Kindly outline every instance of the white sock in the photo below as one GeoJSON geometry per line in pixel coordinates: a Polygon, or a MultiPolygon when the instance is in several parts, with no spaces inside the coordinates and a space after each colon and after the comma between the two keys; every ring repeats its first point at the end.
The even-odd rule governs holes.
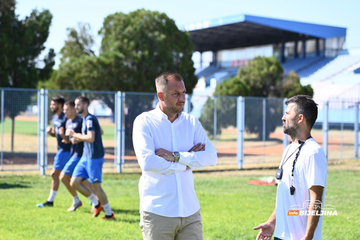
{"type": "Polygon", "coordinates": [[[103,210],[104,208],[105,213],[107,216],[111,216],[112,215],[112,211],[108,202],[107,204],[103,205],[103,210]]]}
{"type": "Polygon", "coordinates": [[[57,193],[58,192],[51,189],[50,192],[49,197],[47,201],[49,202],[53,202],[57,193]]]}
{"type": "Polygon", "coordinates": [[[97,206],[99,202],[97,196],[92,193],[88,198],[92,203],[94,207],[97,206]]]}
{"type": "Polygon", "coordinates": [[[78,196],[76,195],[77,196],[73,196],[73,201],[75,204],[80,202],[80,200],[78,196]]]}

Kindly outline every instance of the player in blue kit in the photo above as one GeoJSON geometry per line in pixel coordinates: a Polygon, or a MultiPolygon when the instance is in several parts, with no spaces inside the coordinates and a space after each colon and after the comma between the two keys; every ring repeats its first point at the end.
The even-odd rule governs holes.
{"type": "Polygon", "coordinates": [[[97,119],[97,118],[88,112],[89,99],[81,96],[75,99],[75,110],[83,117],[82,134],[74,132],[72,129],[67,129],[66,135],[78,140],[84,142],[84,146],[82,158],[80,160],[73,173],[71,181],[71,186],[89,199],[93,205],[93,217],[97,217],[103,208],[105,212],[105,217],[102,219],[115,219],[114,213],[112,211],[106,195],[101,186],[102,178],[102,168],[104,161],[104,148],[102,143],[101,128],[97,119]],[[89,179],[95,194],[91,193],[88,188],[84,186],[83,181],[89,179]]]}
{"type": "MultiPolygon", "coordinates": [[[[75,211],[77,208],[82,206],[82,203],[79,198],[75,189],[71,187],[70,183],[71,177],[75,168],[82,156],[84,143],[73,138],[66,137],[63,141],[66,143],[71,143],[71,157],[63,169],[61,173],[60,178],[63,183],[71,194],[73,198],[73,202],[72,206],[67,211],[75,211]]],[[[64,105],[64,112],[68,120],[66,122],[66,129],[73,129],[77,133],[81,133],[82,125],[82,118],[76,114],[75,105],[74,101],[67,101],[64,105]]],[[[83,184],[90,189],[91,188],[87,180],[83,184]]]]}
{"type": "Polygon", "coordinates": [[[70,157],[70,144],[67,144],[62,141],[65,137],[65,129],[66,117],[63,111],[63,106],[65,101],[63,97],[57,96],[51,99],[50,109],[54,114],[52,118],[53,127],[49,126],[46,130],[50,136],[56,137],[57,141],[57,151],[56,155],[54,159],[53,168],[50,174],[52,178],[50,194],[46,202],[38,204],[37,203],[37,207],[52,207],[56,195],[58,190],[60,181],[59,178],[61,172],[65,165],[68,161],[70,157]]]}

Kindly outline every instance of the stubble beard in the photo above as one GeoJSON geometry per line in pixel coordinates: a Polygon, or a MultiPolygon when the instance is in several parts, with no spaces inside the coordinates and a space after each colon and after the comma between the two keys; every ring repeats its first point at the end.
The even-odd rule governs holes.
{"type": "Polygon", "coordinates": [[[295,122],[293,121],[292,120],[292,125],[287,127],[285,125],[283,128],[283,132],[288,135],[293,139],[295,139],[298,131],[298,128],[295,122]]]}

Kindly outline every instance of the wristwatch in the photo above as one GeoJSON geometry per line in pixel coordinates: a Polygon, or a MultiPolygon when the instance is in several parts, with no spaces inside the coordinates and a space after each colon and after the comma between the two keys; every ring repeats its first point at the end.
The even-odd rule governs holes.
{"type": "Polygon", "coordinates": [[[174,151],[173,154],[175,161],[176,162],[178,162],[180,158],[180,153],[178,151],[174,151]]]}

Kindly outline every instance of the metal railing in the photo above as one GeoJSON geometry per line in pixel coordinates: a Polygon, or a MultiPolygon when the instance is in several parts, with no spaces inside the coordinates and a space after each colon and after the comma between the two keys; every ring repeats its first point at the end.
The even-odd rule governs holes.
{"type": "MultiPolygon", "coordinates": [[[[90,111],[99,118],[100,123],[105,130],[103,141],[105,149],[105,168],[115,168],[117,172],[122,172],[123,168],[138,167],[132,143],[132,128],[134,119],[142,112],[154,109],[158,101],[156,93],[114,92],[31,89],[12,89],[2,88],[0,101],[1,123],[1,171],[38,170],[43,174],[52,167],[53,159],[56,152],[56,140],[47,137],[46,128],[50,124],[51,114],[49,107],[51,96],[62,95],[67,100],[74,100],[78,95],[86,96],[91,100],[90,111]]],[[[199,119],[218,152],[219,160],[217,165],[228,168],[245,168],[277,166],[281,159],[283,149],[289,142],[288,136],[282,133],[282,118],[285,108],[284,99],[274,98],[238,97],[188,95],[184,111],[194,115],[199,119]]],[[[323,146],[329,160],[337,160],[353,158],[358,159],[358,142],[359,103],[352,101],[341,101],[336,99],[328,102],[318,102],[319,110],[318,118],[312,131],[312,136],[323,146]]]]}

